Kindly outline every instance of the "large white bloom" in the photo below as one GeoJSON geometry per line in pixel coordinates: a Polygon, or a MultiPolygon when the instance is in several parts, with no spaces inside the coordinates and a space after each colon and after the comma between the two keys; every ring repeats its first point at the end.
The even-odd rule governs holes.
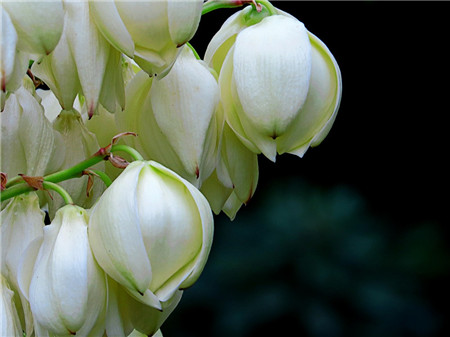
{"type": "Polygon", "coordinates": [[[95,256],[98,262],[108,275],[120,284],[137,300],[158,309],[162,309],[162,302],[168,301],[180,289],[187,288],[197,280],[206,262],[212,242],[213,228],[212,214],[207,200],[195,187],[172,171],[155,162],[136,161],[131,163],[104,193],[92,209],[89,226],[89,239],[95,256]]]}

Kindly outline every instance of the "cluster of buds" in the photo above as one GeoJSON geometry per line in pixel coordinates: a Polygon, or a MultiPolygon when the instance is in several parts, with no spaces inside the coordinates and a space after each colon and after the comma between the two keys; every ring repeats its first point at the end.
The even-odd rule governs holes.
{"type": "Polygon", "coordinates": [[[0,63],[2,208],[1,215],[1,336],[162,336],[160,327],[181,300],[182,293],[198,279],[207,261],[213,238],[213,215],[223,211],[233,220],[240,208],[250,200],[255,192],[259,176],[258,155],[262,154],[274,162],[278,154],[289,153],[302,157],[309,147],[318,145],[329,132],[338,111],[342,87],[339,67],[329,49],[297,19],[271,5],[268,1],[178,0],[125,2],[121,1],[60,1],[5,2],[1,3],[2,29],[0,63]],[[215,9],[247,4],[251,4],[232,15],[210,41],[203,61],[188,42],[198,29],[201,15],[215,9]],[[131,134],[135,137],[115,137],[131,134]]]}

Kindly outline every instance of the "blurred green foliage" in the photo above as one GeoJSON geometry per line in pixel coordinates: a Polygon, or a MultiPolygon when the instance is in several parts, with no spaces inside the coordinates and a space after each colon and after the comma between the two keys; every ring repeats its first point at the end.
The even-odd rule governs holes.
{"type": "Polygon", "coordinates": [[[342,186],[326,189],[312,186],[300,178],[290,178],[267,187],[256,201],[240,211],[233,223],[223,216],[216,217],[215,242],[207,265],[201,278],[192,288],[187,290],[179,306],[163,326],[164,337],[182,337],[319,336],[355,336],[366,337],[437,336],[443,330],[444,318],[435,300],[441,296],[433,287],[449,270],[449,251],[437,225],[428,223],[414,225],[400,231],[387,219],[375,216],[361,196],[350,187],[342,186]]]}

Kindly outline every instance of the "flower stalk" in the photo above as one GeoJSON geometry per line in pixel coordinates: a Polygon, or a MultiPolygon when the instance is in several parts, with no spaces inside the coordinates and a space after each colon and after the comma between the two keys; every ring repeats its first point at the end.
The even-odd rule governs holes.
{"type": "Polygon", "coordinates": [[[229,8],[233,8],[240,7],[246,4],[251,4],[257,12],[261,12],[263,5],[267,9],[270,15],[278,14],[276,9],[269,1],[265,0],[210,0],[205,2],[203,6],[202,15],[206,14],[210,12],[218,9],[229,8]]]}
{"type": "MultiPolygon", "coordinates": [[[[117,145],[109,145],[104,148],[102,148],[89,158],[67,169],[53,173],[43,177],[44,184],[48,182],[56,184],[57,183],[74,178],[80,177],[85,170],[104,160],[108,160],[111,153],[120,151],[127,153],[135,160],[143,160],[142,155],[134,149],[126,145],[119,144],[117,145]]],[[[6,189],[1,192],[1,200],[2,202],[18,195],[35,190],[26,183],[18,183],[24,180],[20,175],[18,179],[17,177],[12,178],[10,182],[6,184],[6,189]]],[[[65,197],[62,198],[68,203],[72,203],[72,201],[67,202],[65,197]]],[[[100,178],[105,181],[101,176],[100,178]]]]}

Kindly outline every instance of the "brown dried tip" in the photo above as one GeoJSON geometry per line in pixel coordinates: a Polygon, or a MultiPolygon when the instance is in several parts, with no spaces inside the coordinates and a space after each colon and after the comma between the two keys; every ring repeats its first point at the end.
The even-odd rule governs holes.
{"type": "Polygon", "coordinates": [[[126,136],[131,135],[136,137],[137,135],[136,133],[132,132],[123,132],[121,133],[120,133],[116,135],[112,138],[111,145],[115,145],[120,138],[126,136]]]}
{"type": "Polygon", "coordinates": [[[86,187],[86,196],[89,197],[91,192],[93,188],[94,180],[92,175],[90,174],[86,174],[88,175],[88,179],[86,187]]]}
{"type": "Polygon", "coordinates": [[[119,156],[113,156],[112,153],[111,153],[108,159],[114,167],[120,168],[121,169],[125,169],[129,164],[130,163],[123,158],[119,156]]]}
{"type": "Polygon", "coordinates": [[[88,117],[89,121],[93,116],[95,111],[95,106],[93,101],[89,104],[88,113],[88,117]]]}
{"type": "Polygon", "coordinates": [[[7,174],[2,172],[0,172],[1,178],[1,188],[2,192],[6,187],[7,179],[7,174]]]}
{"type": "Polygon", "coordinates": [[[43,185],[43,177],[32,177],[21,174],[19,174],[26,183],[31,187],[36,190],[44,190],[43,185]]]}

